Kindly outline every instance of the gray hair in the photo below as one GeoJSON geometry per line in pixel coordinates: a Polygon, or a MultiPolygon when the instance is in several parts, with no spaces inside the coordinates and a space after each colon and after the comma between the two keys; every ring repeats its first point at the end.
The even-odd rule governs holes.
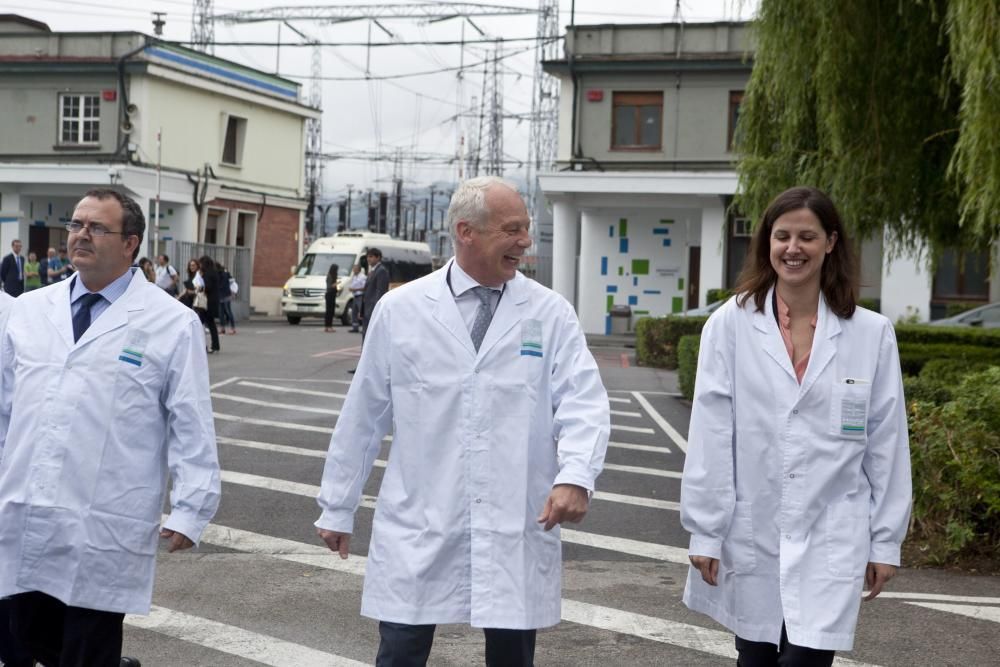
{"type": "Polygon", "coordinates": [[[481,176],[463,181],[453,195],[451,199],[447,214],[447,223],[453,240],[457,240],[457,224],[461,221],[467,221],[480,228],[486,226],[488,214],[485,198],[487,190],[494,186],[502,186],[518,193],[517,186],[510,181],[497,176],[481,176]]]}

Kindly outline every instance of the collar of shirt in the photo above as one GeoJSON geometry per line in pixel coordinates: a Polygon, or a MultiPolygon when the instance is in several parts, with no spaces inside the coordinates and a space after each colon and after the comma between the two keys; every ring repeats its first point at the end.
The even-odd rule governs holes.
{"type": "MultiPolygon", "coordinates": [[[[465,296],[468,291],[481,285],[468,275],[460,266],[457,261],[452,262],[451,281],[451,287],[456,298],[465,296]]],[[[497,297],[501,292],[503,286],[499,287],[487,287],[495,292],[497,297]]]]}
{"type": "MultiPolygon", "coordinates": [[[[110,305],[125,293],[137,268],[131,266],[126,272],[98,292],[106,301],[110,305]]],[[[84,285],[78,274],[74,279],[71,289],[71,303],[75,306],[80,298],[90,292],[84,285]]]]}
{"type": "MultiPolygon", "coordinates": [[[[470,290],[481,285],[460,268],[457,261],[452,261],[449,275],[450,287],[460,314],[468,330],[471,331],[481,302],[476,294],[470,290]]],[[[501,296],[501,289],[491,288],[491,310],[495,312],[501,296]]]]}

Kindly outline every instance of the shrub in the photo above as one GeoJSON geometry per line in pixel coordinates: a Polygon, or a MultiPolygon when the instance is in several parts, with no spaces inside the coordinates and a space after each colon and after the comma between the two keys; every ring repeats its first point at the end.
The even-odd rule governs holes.
{"type": "Polygon", "coordinates": [[[690,317],[668,316],[660,318],[643,318],[638,321],[636,327],[636,357],[638,365],[658,367],[673,370],[677,369],[677,345],[682,335],[699,334],[708,318],[704,317],[690,317]]]}
{"type": "Polygon", "coordinates": [[[901,343],[941,343],[971,345],[1000,348],[1000,329],[983,329],[971,327],[950,327],[916,324],[912,325],[896,325],[895,329],[897,341],[901,343]]]}
{"type": "Polygon", "coordinates": [[[909,540],[927,563],[938,565],[960,558],[982,556],[995,558],[1000,551],[1000,409],[1000,366],[966,376],[955,392],[954,399],[942,405],[912,402],[909,409],[910,449],[914,485],[913,529],[909,540]]]}
{"type": "Polygon", "coordinates": [[[874,298],[860,298],[856,304],[860,306],[874,312],[880,312],[880,299],[874,298]]]}
{"type": "Polygon", "coordinates": [[[707,290],[706,295],[706,306],[716,302],[724,300],[732,296],[732,291],[728,289],[716,288],[707,290]]]}
{"type": "Polygon", "coordinates": [[[678,381],[680,393],[688,400],[693,400],[700,343],[700,335],[685,335],[680,338],[677,346],[678,364],[678,381]]]}
{"type": "Polygon", "coordinates": [[[925,364],[934,359],[949,359],[957,363],[986,365],[991,364],[1000,364],[1000,349],[966,344],[936,343],[918,343],[901,342],[898,347],[903,375],[918,376],[925,364]]]}

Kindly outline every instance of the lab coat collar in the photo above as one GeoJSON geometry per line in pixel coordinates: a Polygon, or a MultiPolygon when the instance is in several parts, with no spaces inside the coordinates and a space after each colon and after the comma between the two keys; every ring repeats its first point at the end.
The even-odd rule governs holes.
{"type": "MultiPolygon", "coordinates": [[[[816,329],[814,334],[813,343],[807,370],[799,389],[799,398],[805,395],[818,377],[833,358],[836,352],[836,344],[831,340],[841,332],[840,320],[828,307],[821,291],[819,298],[816,329]]],[[[753,324],[759,333],[761,347],[786,373],[793,382],[798,383],[790,358],[781,336],[772,308],[773,286],[768,292],[764,305],[764,312],[752,311],[753,324]]],[[[752,300],[748,300],[747,308],[753,309],[752,300]]]]}
{"type": "Polygon", "coordinates": [[[140,311],[145,308],[145,298],[141,296],[142,283],[148,282],[141,271],[135,271],[124,295],[113,302],[87,330],[75,344],[73,338],[71,295],[72,278],[67,278],[48,290],[49,307],[46,315],[68,347],[80,347],[104,334],[127,324],[129,312],[140,311]]]}
{"type": "Polygon", "coordinates": [[[521,306],[529,299],[525,283],[526,279],[519,271],[513,279],[506,283],[506,288],[477,354],[467,327],[459,311],[447,282],[448,270],[454,261],[454,257],[436,273],[436,279],[432,281],[425,296],[435,303],[433,307],[433,317],[474,357],[484,356],[514,326],[521,320],[521,306]]]}

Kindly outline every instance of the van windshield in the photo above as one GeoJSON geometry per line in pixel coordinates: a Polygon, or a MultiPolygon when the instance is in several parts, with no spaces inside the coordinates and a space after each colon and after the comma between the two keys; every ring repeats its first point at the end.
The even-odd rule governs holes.
{"type": "Polygon", "coordinates": [[[295,272],[295,276],[326,276],[331,266],[337,264],[337,275],[342,277],[350,275],[352,266],[355,261],[355,256],[348,254],[306,253],[295,272]]]}

